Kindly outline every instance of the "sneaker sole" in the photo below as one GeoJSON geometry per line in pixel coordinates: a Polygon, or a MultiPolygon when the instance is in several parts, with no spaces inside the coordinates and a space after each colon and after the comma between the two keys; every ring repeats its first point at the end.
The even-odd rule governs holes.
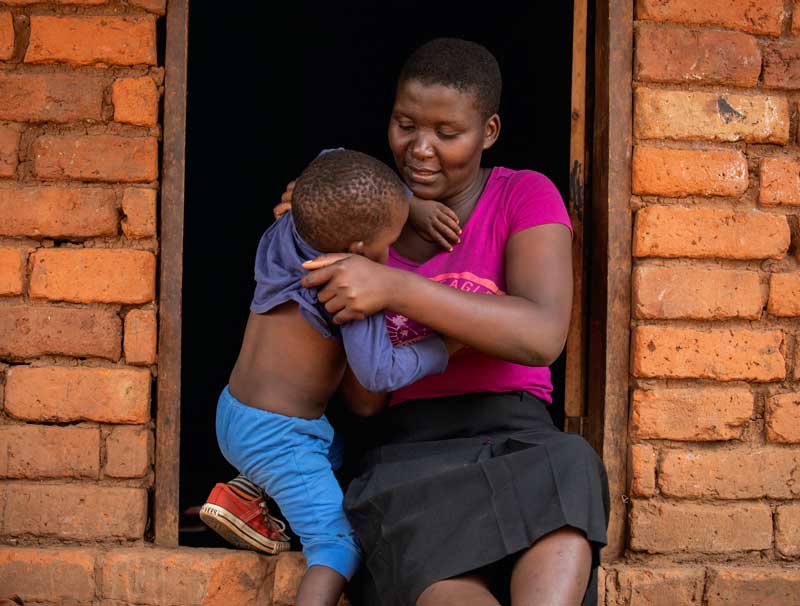
{"type": "Polygon", "coordinates": [[[267,538],[253,530],[243,521],[224,508],[217,505],[207,504],[202,506],[199,515],[203,522],[230,543],[238,547],[248,549],[254,549],[272,555],[290,550],[290,541],[276,541],[267,538]]]}

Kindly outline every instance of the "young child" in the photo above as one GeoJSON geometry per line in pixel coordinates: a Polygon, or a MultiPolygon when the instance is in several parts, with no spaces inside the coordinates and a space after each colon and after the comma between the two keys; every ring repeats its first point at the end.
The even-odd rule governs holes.
{"type": "Polygon", "coordinates": [[[333,474],[329,453],[334,432],[324,415],[325,406],[341,381],[347,365],[363,387],[371,391],[392,391],[429,374],[440,373],[447,367],[450,346],[437,335],[403,348],[392,348],[382,313],[339,327],[317,297],[317,291],[301,288],[302,263],[324,252],[349,251],[383,263],[408,217],[408,192],[393,171],[381,162],[358,152],[338,150],[319,155],[302,173],[293,191],[293,211],[280,218],[262,237],[256,257],[256,287],[239,357],[218,402],[216,425],[219,446],[225,458],[245,476],[274,499],[302,543],[309,567],[298,592],[297,606],[335,604],[345,585],[360,563],[361,552],[342,509],[342,492],[333,474]]]}

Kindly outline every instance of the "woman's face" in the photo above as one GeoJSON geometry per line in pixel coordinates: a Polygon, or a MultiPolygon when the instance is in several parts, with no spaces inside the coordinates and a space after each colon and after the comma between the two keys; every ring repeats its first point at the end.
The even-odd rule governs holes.
{"type": "Polygon", "coordinates": [[[424,84],[416,79],[399,83],[389,126],[388,139],[398,169],[401,175],[416,196],[425,199],[435,199],[443,202],[464,191],[478,179],[482,151],[493,144],[499,133],[499,119],[496,114],[485,121],[475,106],[474,95],[451,87],[438,84],[424,84]]]}

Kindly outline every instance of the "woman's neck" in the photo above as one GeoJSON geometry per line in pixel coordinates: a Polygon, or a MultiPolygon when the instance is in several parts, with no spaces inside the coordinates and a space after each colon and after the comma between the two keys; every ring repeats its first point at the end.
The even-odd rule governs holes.
{"type": "Polygon", "coordinates": [[[463,226],[471,215],[483,191],[491,173],[491,169],[485,168],[480,168],[474,180],[463,190],[446,199],[438,200],[447,206],[457,214],[460,224],[463,226]]]}

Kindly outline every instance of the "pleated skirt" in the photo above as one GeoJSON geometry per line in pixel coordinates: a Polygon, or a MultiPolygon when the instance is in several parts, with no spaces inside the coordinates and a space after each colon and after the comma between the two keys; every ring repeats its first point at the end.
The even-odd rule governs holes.
{"type": "MultiPolygon", "coordinates": [[[[370,429],[378,446],[367,452],[356,477],[349,484],[343,505],[365,553],[365,569],[353,579],[349,593],[353,602],[365,606],[413,606],[421,593],[432,583],[504,562],[509,576],[514,560],[541,537],[566,525],[581,530],[590,542],[593,555],[593,572],[584,603],[596,604],[596,572],[600,550],[606,543],[609,503],[607,480],[602,461],[583,437],[562,432],[553,425],[544,402],[525,392],[473,394],[405,402],[378,416],[370,429]]],[[[499,593],[509,584],[502,581],[499,593]]]]}

